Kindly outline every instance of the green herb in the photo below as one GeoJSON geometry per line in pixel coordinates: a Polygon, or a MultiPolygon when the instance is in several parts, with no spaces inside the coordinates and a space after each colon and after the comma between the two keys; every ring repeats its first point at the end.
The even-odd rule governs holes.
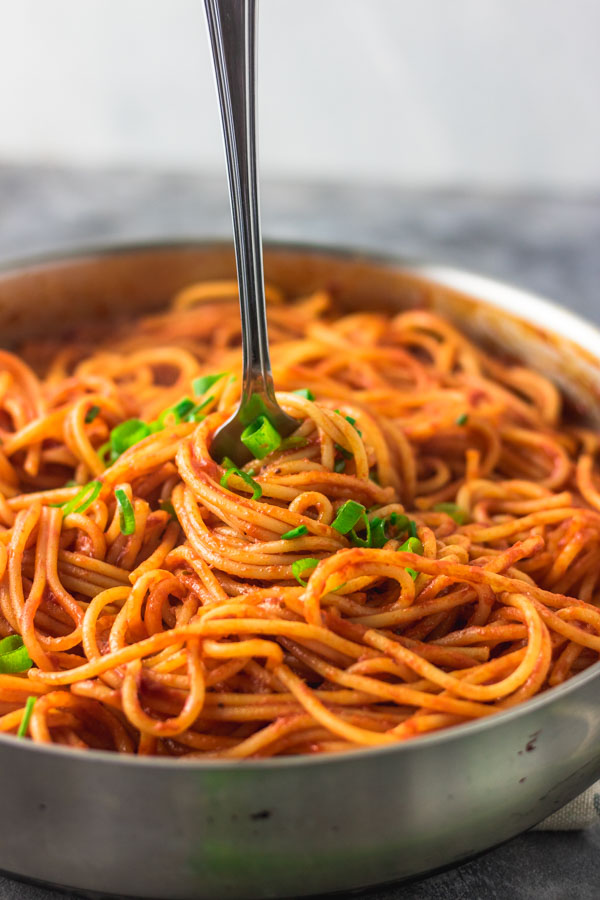
{"type": "Polygon", "coordinates": [[[344,473],[346,466],[346,459],[342,458],[335,461],[334,466],[334,471],[337,473],[344,473]]]}
{"type": "Polygon", "coordinates": [[[78,482],[74,480],[70,480],[65,483],[64,487],[73,487],[80,486],[78,482]]]}
{"type": "Polygon", "coordinates": [[[0,640],[0,673],[5,674],[15,674],[27,671],[32,667],[33,662],[28,652],[20,635],[11,635],[0,640]]]}
{"type": "Polygon", "coordinates": [[[463,426],[467,424],[468,420],[469,417],[467,413],[463,413],[455,420],[455,424],[459,426],[463,426]]]}
{"type": "Polygon", "coordinates": [[[396,512],[392,512],[388,518],[391,525],[397,528],[401,532],[407,530],[409,526],[409,519],[406,515],[400,514],[396,512]]]}
{"type": "Polygon", "coordinates": [[[354,427],[358,434],[362,437],[362,433],[360,429],[356,425],[356,419],[349,415],[344,415],[339,409],[335,409],[335,412],[346,419],[346,421],[354,427]]]}
{"type": "Polygon", "coordinates": [[[22,738],[26,736],[34,706],[37,698],[34,696],[29,696],[26,701],[24,714],[23,716],[17,732],[17,737],[22,738]]]}
{"type": "Polygon", "coordinates": [[[231,490],[228,486],[228,479],[234,474],[241,478],[252,490],[252,500],[258,500],[262,495],[262,487],[249,475],[241,470],[236,466],[232,464],[230,459],[226,457],[223,461],[222,466],[228,465],[226,470],[220,480],[220,484],[225,488],[231,490]]]}
{"type": "Polygon", "coordinates": [[[353,500],[348,500],[340,507],[334,520],[332,523],[332,527],[342,534],[347,534],[355,527],[365,514],[366,510],[363,505],[353,500]]]}
{"type": "Polygon", "coordinates": [[[115,495],[119,509],[119,524],[121,533],[125,535],[130,535],[134,533],[135,529],[135,515],[133,506],[124,490],[119,488],[115,490],[115,495]]]}
{"type": "Polygon", "coordinates": [[[280,448],[282,451],[290,449],[298,449],[307,446],[309,440],[305,437],[300,435],[292,435],[288,437],[283,439],[281,443],[280,448]]]}
{"type": "Polygon", "coordinates": [[[409,520],[408,524],[408,528],[410,536],[414,538],[418,538],[417,530],[417,526],[415,521],[413,520],[409,520]]]}
{"type": "Polygon", "coordinates": [[[447,513],[457,524],[461,525],[466,524],[469,520],[469,515],[466,510],[463,509],[454,503],[448,502],[443,502],[435,505],[433,508],[435,511],[447,513]]]}
{"type": "MultiPolygon", "coordinates": [[[[404,551],[411,552],[422,555],[424,550],[422,542],[417,537],[410,537],[397,549],[400,551],[404,551]]],[[[414,581],[417,578],[419,573],[413,569],[408,567],[405,569],[414,581]]]]}
{"type": "Polygon", "coordinates": [[[315,401],[315,396],[311,390],[306,388],[302,388],[304,389],[299,389],[292,392],[310,401],[315,401]]]}
{"type": "Polygon", "coordinates": [[[83,421],[87,424],[93,422],[100,412],[100,407],[97,405],[93,405],[87,412],[83,421]]]}
{"type": "Polygon", "coordinates": [[[177,515],[174,508],[172,501],[168,499],[162,499],[158,502],[162,510],[168,512],[173,520],[178,521],[177,515]]]}
{"type": "Polygon", "coordinates": [[[73,513],[83,513],[96,499],[100,492],[102,485],[100,481],[95,480],[90,482],[83,486],[79,492],[69,501],[62,505],[63,518],[73,513]]]}
{"type": "Polygon", "coordinates": [[[196,378],[192,381],[192,387],[193,391],[196,396],[201,396],[214,384],[229,373],[223,372],[218,374],[201,376],[196,378]]]}
{"type": "Polygon", "coordinates": [[[303,536],[307,534],[308,530],[306,526],[302,524],[293,529],[292,529],[281,535],[281,539],[288,540],[303,536]]]}
{"type": "Polygon", "coordinates": [[[279,448],[282,441],[281,437],[266,415],[261,415],[245,428],[241,435],[241,441],[257,459],[262,459],[279,448]]]}
{"type": "Polygon", "coordinates": [[[337,443],[335,443],[334,446],[337,451],[347,460],[353,459],[353,454],[337,443]]]}
{"type": "Polygon", "coordinates": [[[343,534],[350,534],[352,540],[356,545],[364,547],[371,547],[371,524],[366,514],[366,510],[363,505],[352,500],[345,502],[339,510],[331,526],[343,534]],[[356,533],[356,527],[359,523],[363,524],[366,530],[366,539],[360,538],[356,533]]]}
{"type": "Polygon", "coordinates": [[[153,428],[149,425],[141,420],[132,418],[116,426],[110,433],[109,443],[110,445],[110,463],[114,462],[122,454],[131,447],[135,445],[153,433],[153,428]]]}
{"type": "Polygon", "coordinates": [[[371,545],[375,548],[382,548],[389,539],[385,530],[386,520],[382,519],[379,517],[375,517],[370,520],[371,526],[371,545]]]}
{"type": "Polygon", "coordinates": [[[294,562],[292,565],[292,572],[297,581],[303,586],[307,587],[307,582],[300,577],[303,572],[314,568],[319,564],[319,560],[312,558],[304,558],[294,562]]]}

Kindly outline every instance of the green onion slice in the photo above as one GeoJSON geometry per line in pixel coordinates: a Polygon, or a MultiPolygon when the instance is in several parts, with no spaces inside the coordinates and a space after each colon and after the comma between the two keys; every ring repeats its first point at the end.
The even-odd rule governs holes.
{"type": "Polygon", "coordinates": [[[241,435],[241,441],[257,459],[262,459],[279,448],[283,440],[266,415],[260,415],[251,423],[245,428],[241,435]]]}
{"type": "MultiPolygon", "coordinates": [[[[262,488],[251,476],[244,472],[234,465],[229,465],[220,480],[220,484],[225,488],[231,490],[228,486],[228,481],[231,475],[235,474],[239,477],[249,486],[252,491],[252,500],[258,500],[262,495],[262,488]]],[[[223,461],[224,465],[232,462],[227,457],[223,461]]]]}
{"type": "MultiPolygon", "coordinates": [[[[424,550],[422,542],[417,537],[409,537],[397,550],[411,552],[422,555],[424,550]]],[[[411,568],[407,567],[406,571],[415,581],[418,576],[418,572],[411,568]]]]}
{"type": "Polygon", "coordinates": [[[17,737],[22,738],[26,736],[29,726],[29,724],[35,703],[37,698],[34,696],[29,696],[26,701],[24,714],[23,716],[17,732],[17,737]]]}
{"type": "Polygon", "coordinates": [[[307,446],[308,442],[308,438],[300,435],[292,435],[283,439],[281,442],[280,448],[282,451],[290,449],[298,449],[307,446]]]}
{"type": "Polygon", "coordinates": [[[410,536],[414,538],[418,538],[417,530],[417,526],[415,521],[413,520],[409,520],[408,524],[408,528],[410,536]]]}
{"type": "Polygon", "coordinates": [[[469,515],[466,510],[463,509],[454,503],[448,502],[444,502],[437,504],[433,507],[434,511],[443,512],[449,515],[457,524],[461,525],[466,524],[469,520],[469,515]]]}
{"type": "Polygon", "coordinates": [[[334,446],[337,451],[341,454],[344,459],[349,460],[353,458],[353,454],[337,443],[335,443],[334,446]]]}
{"type": "Polygon", "coordinates": [[[168,512],[173,520],[178,521],[178,520],[172,501],[168,499],[162,499],[158,502],[162,510],[168,512]]]}
{"type": "Polygon", "coordinates": [[[69,501],[62,506],[63,514],[63,518],[73,513],[83,513],[97,498],[102,487],[101,482],[96,480],[90,482],[82,487],[80,491],[69,501]]]}
{"type": "Polygon", "coordinates": [[[110,437],[111,461],[112,463],[123,453],[131,447],[135,445],[145,438],[152,434],[152,430],[151,426],[139,419],[132,418],[118,425],[111,430],[110,437]]]}
{"type": "Polygon", "coordinates": [[[289,540],[306,535],[308,532],[308,528],[302,524],[293,529],[292,529],[281,535],[281,539],[289,540]]]}
{"type": "Polygon", "coordinates": [[[469,417],[467,413],[463,413],[455,420],[455,424],[459,426],[463,426],[467,424],[468,420],[469,417]]]}
{"type": "Polygon", "coordinates": [[[344,473],[346,466],[346,459],[342,458],[343,459],[336,460],[334,464],[334,471],[337,473],[344,473]]]}
{"type": "Polygon", "coordinates": [[[386,533],[385,528],[387,520],[378,517],[374,517],[370,520],[371,528],[371,546],[375,548],[382,548],[389,539],[386,533]]]}
{"type": "Polygon", "coordinates": [[[340,507],[334,520],[332,523],[332,527],[342,534],[346,534],[352,530],[359,522],[366,513],[365,507],[361,504],[353,500],[348,500],[340,507]]]}
{"type": "Polygon", "coordinates": [[[98,405],[94,405],[89,408],[84,418],[84,422],[87,424],[93,422],[100,412],[100,408],[98,405]]]}
{"type": "Polygon", "coordinates": [[[304,558],[294,562],[292,565],[292,572],[297,581],[303,586],[307,587],[307,582],[301,578],[301,574],[306,571],[314,568],[319,564],[319,560],[312,558],[304,558]]]}
{"type": "Polygon", "coordinates": [[[133,506],[127,495],[123,489],[119,488],[115,490],[115,497],[117,501],[119,509],[119,522],[121,534],[130,535],[134,533],[135,529],[135,515],[133,506]]]}
{"type": "Polygon", "coordinates": [[[315,395],[310,389],[304,388],[302,389],[298,389],[292,392],[310,401],[315,401],[315,395]]]}
{"type": "Polygon", "coordinates": [[[28,652],[20,635],[11,635],[0,640],[0,673],[5,674],[15,674],[27,671],[32,667],[33,662],[28,652]]]}
{"type": "Polygon", "coordinates": [[[217,374],[201,376],[196,378],[192,381],[192,387],[193,391],[196,396],[201,396],[214,384],[229,373],[226,372],[222,372],[217,374]]]}

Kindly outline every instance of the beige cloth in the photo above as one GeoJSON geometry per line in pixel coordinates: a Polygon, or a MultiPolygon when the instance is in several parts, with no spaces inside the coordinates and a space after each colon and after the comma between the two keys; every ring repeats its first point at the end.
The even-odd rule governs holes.
{"type": "Polygon", "coordinates": [[[536,830],[560,831],[565,830],[581,830],[600,823],[600,780],[565,806],[554,813],[538,825],[536,830]]]}

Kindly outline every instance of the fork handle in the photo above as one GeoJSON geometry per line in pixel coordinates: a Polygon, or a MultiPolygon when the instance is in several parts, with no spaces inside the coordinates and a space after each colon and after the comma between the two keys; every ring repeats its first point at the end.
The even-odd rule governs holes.
{"type": "Polygon", "coordinates": [[[236,260],[242,324],[243,369],[242,404],[255,392],[266,393],[269,398],[275,399],[268,344],[257,174],[256,131],[256,97],[255,80],[256,58],[256,0],[205,0],[205,5],[221,112],[236,252],[236,260]]]}

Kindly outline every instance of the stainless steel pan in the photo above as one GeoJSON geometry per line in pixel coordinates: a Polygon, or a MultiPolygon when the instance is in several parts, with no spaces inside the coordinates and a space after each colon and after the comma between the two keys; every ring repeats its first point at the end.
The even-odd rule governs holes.
{"type": "MultiPolygon", "coordinates": [[[[600,667],[599,663],[558,688],[499,715],[393,747],[315,758],[289,758],[228,764],[141,759],[36,745],[0,735],[0,794],[4,824],[0,846],[0,870],[82,890],[157,898],[223,900],[301,896],[354,889],[421,874],[464,859],[527,829],[560,807],[600,776],[600,667]]],[[[294,293],[326,285],[346,308],[429,306],[444,312],[469,333],[516,356],[554,377],[593,420],[600,408],[600,334],[593,327],[536,297],[479,277],[426,265],[412,265],[334,250],[272,246],[266,250],[266,277],[294,293]]],[[[175,290],[194,279],[232,276],[234,263],[229,246],[189,245],[111,249],[0,271],[0,333],[5,344],[28,335],[43,334],[82,319],[159,308],[175,290]]]]}

